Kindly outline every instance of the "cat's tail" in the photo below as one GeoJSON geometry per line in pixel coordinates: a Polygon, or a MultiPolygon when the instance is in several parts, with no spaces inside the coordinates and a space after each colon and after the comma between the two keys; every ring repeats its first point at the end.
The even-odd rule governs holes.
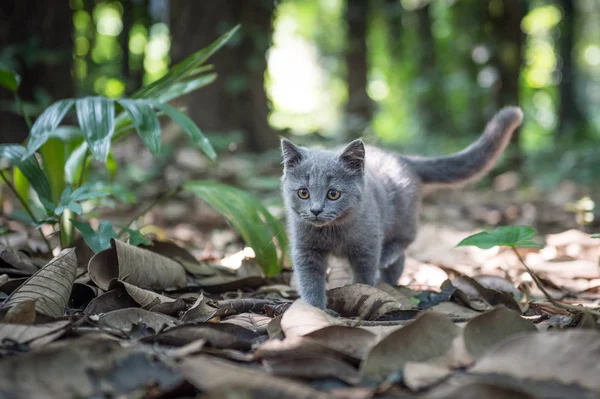
{"type": "Polygon", "coordinates": [[[510,141],[513,132],[521,123],[524,115],[519,107],[506,107],[498,112],[488,124],[479,139],[460,152],[447,156],[430,158],[414,156],[406,156],[402,157],[411,165],[423,184],[454,186],[461,185],[479,179],[492,168],[510,141]]]}

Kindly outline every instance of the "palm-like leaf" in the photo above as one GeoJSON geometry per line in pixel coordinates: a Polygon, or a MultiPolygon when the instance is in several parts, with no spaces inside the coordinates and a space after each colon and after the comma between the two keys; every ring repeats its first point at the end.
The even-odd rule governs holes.
{"type": "Polygon", "coordinates": [[[0,158],[5,158],[9,160],[18,168],[31,184],[41,200],[46,200],[48,204],[51,200],[51,189],[45,174],[39,165],[35,157],[31,156],[23,159],[26,152],[25,148],[19,145],[0,145],[0,158]]]}
{"type": "Polygon", "coordinates": [[[103,97],[89,97],[76,100],[76,106],[78,121],[84,133],[85,139],[94,157],[100,161],[105,162],[108,156],[111,140],[115,127],[115,112],[114,101],[103,97]]]}

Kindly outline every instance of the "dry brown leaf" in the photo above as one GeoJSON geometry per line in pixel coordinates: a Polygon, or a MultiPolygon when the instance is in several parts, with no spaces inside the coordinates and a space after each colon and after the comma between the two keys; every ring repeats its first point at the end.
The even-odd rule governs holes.
{"type": "Polygon", "coordinates": [[[21,344],[28,343],[33,348],[39,348],[53,341],[65,333],[67,328],[71,323],[68,321],[55,321],[57,322],[35,325],[27,325],[0,323],[0,342],[6,339],[12,340],[21,344]]]}
{"type": "Polygon", "coordinates": [[[510,294],[514,297],[519,296],[519,291],[515,287],[513,283],[504,278],[498,276],[490,275],[477,275],[472,278],[480,283],[483,287],[494,290],[506,292],[510,294]]]}
{"type": "Polygon", "coordinates": [[[17,278],[11,279],[0,285],[0,291],[5,293],[5,294],[9,295],[26,281],[27,281],[29,277],[19,277],[21,278],[17,278]]]}
{"type": "Polygon", "coordinates": [[[479,382],[475,381],[454,386],[452,385],[443,386],[426,395],[425,398],[430,399],[536,399],[537,397],[516,389],[504,386],[483,382],[479,382]]]}
{"type": "Polygon", "coordinates": [[[11,307],[9,309],[2,320],[3,323],[10,323],[17,324],[30,325],[34,323],[36,318],[36,305],[37,299],[31,299],[18,303],[11,307]]]}
{"type": "Polygon", "coordinates": [[[365,359],[371,348],[376,342],[377,336],[371,332],[364,329],[342,326],[330,326],[314,331],[304,336],[323,346],[338,352],[357,359],[365,359]]]}
{"type": "Polygon", "coordinates": [[[239,388],[252,393],[250,397],[271,398],[310,399],[323,399],[330,398],[330,395],[314,390],[310,386],[299,383],[292,380],[275,377],[265,372],[235,365],[230,362],[204,355],[185,358],[180,364],[180,369],[187,381],[203,392],[213,393],[220,390],[224,387],[228,389],[235,389],[239,388]]]}
{"type": "Polygon", "coordinates": [[[36,299],[36,311],[45,315],[53,317],[59,317],[64,314],[71,292],[75,276],[77,265],[74,247],[62,251],[45,266],[32,276],[22,285],[14,291],[4,303],[4,307],[10,307],[25,301],[36,299]]]}
{"type": "Polygon", "coordinates": [[[487,288],[482,285],[473,278],[467,276],[463,276],[458,280],[461,280],[460,288],[463,292],[472,291],[470,290],[465,291],[464,283],[470,285],[475,292],[488,303],[493,306],[499,305],[503,305],[510,309],[511,309],[520,313],[521,311],[520,307],[511,294],[503,291],[499,291],[487,288]]]}
{"type": "Polygon", "coordinates": [[[130,347],[123,347],[116,341],[85,338],[60,341],[39,350],[19,356],[7,358],[0,362],[0,396],[21,399],[35,398],[39,399],[85,397],[121,397],[120,395],[145,387],[148,381],[152,381],[158,391],[173,389],[183,381],[178,371],[167,366],[150,353],[145,353],[130,347]]]}
{"type": "Polygon", "coordinates": [[[417,309],[418,307],[417,302],[413,301],[414,294],[418,294],[417,293],[406,287],[401,286],[393,287],[387,284],[383,283],[376,284],[376,288],[387,293],[393,297],[397,302],[401,304],[404,309],[417,309]]]}
{"type": "Polygon", "coordinates": [[[258,333],[262,335],[267,334],[267,328],[268,324],[272,321],[272,318],[263,315],[252,313],[244,313],[235,315],[222,319],[221,323],[228,323],[240,326],[250,330],[258,333]]]}
{"type": "Polygon", "coordinates": [[[438,383],[451,375],[453,371],[447,367],[443,365],[433,363],[417,362],[410,362],[410,361],[405,364],[403,371],[403,382],[408,388],[414,391],[418,391],[422,389],[438,383]]]}
{"type": "Polygon", "coordinates": [[[430,308],[432,311],[445,314],[446,316],[455,320],[469,320],[482,314],[481,312],[472,309],[458,304],[454,302],[442,302],[430,308]]]}
{"type": "Polygon", "coordinates": [[[330,290],[327,293],[328,300],[327,307],[337,312],[342,316],[347,317],[358,317],[364,320],[376,320],[385,314],[394,311],[405,309],[393,296],[377,288],[364,284],[352,284],[330,290]]]}
{"type": "Polygon", "coordinates": [[[114,310],[129,308],[136,308],[140,306],[127,292],[124,287],[120,287],[120,288],[101,294],[90,302],[84,311],[84,314],[94,314],[107,313],[114,310]]]}
{"type": "Polygon", "coordinates": [[[204,322],[209,320],[216,316],[219,316],[225,314],[225,311],[219,309],[217,302],[214,301],[206,297],[201,293],[198,297],[194,303],[181,317],[181,321],[186,323],[199,322],[204,322]]]}
{"type": "Polygon", "coordinates": [[[310,305],[301,299],[295,301],[283,315],[280,322],[281,328],[286,337],[302,336],[325,327],[336,325],[343,325],[344,322],[329,315],[320,309],[310,305]]]}
{"type": "Polygon", "coordinates": [[[334,350],[326,347],[319,343],[309,338],[297,336],[281,340],[275,339],[269,340],[259,345],[254,352],[255,359],[291,359],[307,357],[333,357],[342,359],[351,362],[358,363],[356,358],[352,358],[334,350]]]}
{"type": "Polygon", "coordinates": [[[186,279],[185,270],[180,263],[150,251],[129,245],[121,241],[112,239],[111,248],[94,255],[89,263],[88,270],[90,278],[102,289],[107,290],[112,279],[119,279],[140,288],[155,289],[180,288],[186,286],[186,279]]]}
{"type": "Polygon", "coordinates": [[[444,315],[439,313],[429,311],[420,315],[414,322],[391,333],[373,347],[363,365],[364,376],[369,380],[379,382],[385,380],[390,373],[402,369],[407,361],[424,362],[445,357],[450,357],[446,363],[461,363],[464,359],[456,358],[463,354],[453,353],[456,346],[455,338],[460,338],[461,329],[456,326],[444,315]]]}
{"type": "Polygon", "coordinates": [[[45,262],[39,260],[33,259],[28,256],[22,251],[17,250],[12,248],[8,248],[0,247],[0,265],[4,264],[5,265],[12,267],[18,270],[32,274],[36,273],[45,263],[45,262]]]}
{"type": "Polygon", "coordinates": [[[270,374],[286,377],[309,379],[313,380],[316,379],[335,378],[351,385],[357,384],[360,380],[359,371],[355,368],[339,359],[331,357],[308,357],[285,359],[272,359],[265,361],[265,368],[270,374]]]}
{"type": "Polygon", "coordinates": [[[176,261],[182,264],[186,271],[191,274],[198,276],[213,276],[218,272],[207,263],[198,261],[192,254],[185,249],[170,241],[164,241],[152,240],[151,245],[140,245],[140,247],[164,256],[168,258],[176,261]]]}
{"type": "Polygon", "coordinates": [[[112,311],[101,315],[98,320],[98,325],[107,327],[125,332],[130,332],[134,325],[139,325],[143,324],[157,332],[161,331],[166,327],[171,327],[178,324],[177,320],[171,317],[159,313],[151,312],[146,310],[134,308],[127,308],[112,311]]]}
{"type": "Polygon", "coordinates": [[[143,308],[148,307],[152,304],[152,306],[159,304],[171,302],[175,302],[175,299],[156,293],[152,291],[140,288],[126,282],[114,279],[109,284],[108,290],[113,290],[118,288],[123,287],[133,300],[143,308]]]}
{"type": "Polygon", "coordinates": [[[533,323],[523,318],[517,313],[504,307],[498,307],[490,311],[482,314],[474,318],[468,322],[464,329],[463,334],[466,347],[473,359],[478,359],[489,349],[499,342],[515,334],[537,331],[533,323]]]}
{"type": "Polygon", "coordinates": [[[251,346],[261,335],[244,328],[232,324],[220,323],[200,323],[192,325],[184,325],[173,328],[156,335],[147,337],[141,341],[148,343],[159,344],[167,346],[183,346],[200,339],[205,340],[207,346],[222,349],[228,349],[249,350],[251,346]]]}
{"type": "Polygon", "coordinates": [[[470,371],[477,375],[486,374],[503,375],[513,377],[519,380],[532,380],[544,382],[551,381],[566,385],[574,384],[596,393],[600,393],[600,361],[600,334],[595,331],[579,329],[574,329],[563,331],[553,331],[518,335],[505,340],[483,355],[470,371]]]}
{"type": "Polygon", "coordinates": [[[265,277],[263,272],[259,265],[254,261],[243,261],[241,266],[237,270],[226,269],[222,267],[217,268],[215,264],[215,270],[218,270],[216,275],[194,279],[194,282],[205,291],[216,294],[244,289],[255,289],[264,285],[265,281],[265,277]]]}

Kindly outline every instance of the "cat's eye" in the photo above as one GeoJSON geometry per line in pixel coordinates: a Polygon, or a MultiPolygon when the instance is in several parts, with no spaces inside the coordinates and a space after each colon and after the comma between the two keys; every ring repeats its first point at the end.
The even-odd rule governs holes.
{"type": "Polygon", "coordinates": [[[341,192],[337,190],[333,189],[330,189],[327,194],[327,198],[330,200],[336,200],[340,198],[341,194],[341,192]]]}
{"type": "Polygon", "coordinates": [[[297,193],[298,193],[298,196],[302,199],[307,199],[310,197],[310,193],[309,193],[308,189],[304,188],[300,188],[297,193]]]}

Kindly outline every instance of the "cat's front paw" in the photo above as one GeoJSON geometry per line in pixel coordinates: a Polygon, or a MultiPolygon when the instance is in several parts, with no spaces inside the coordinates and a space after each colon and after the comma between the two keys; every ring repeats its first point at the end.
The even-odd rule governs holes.
{"type": "Polygon", "coordinates": [[[336,318],[340,317],[339,313],[331,309],[327,308],[323,309],[325,313],[326,313],[331,316],[336,318]]]}

